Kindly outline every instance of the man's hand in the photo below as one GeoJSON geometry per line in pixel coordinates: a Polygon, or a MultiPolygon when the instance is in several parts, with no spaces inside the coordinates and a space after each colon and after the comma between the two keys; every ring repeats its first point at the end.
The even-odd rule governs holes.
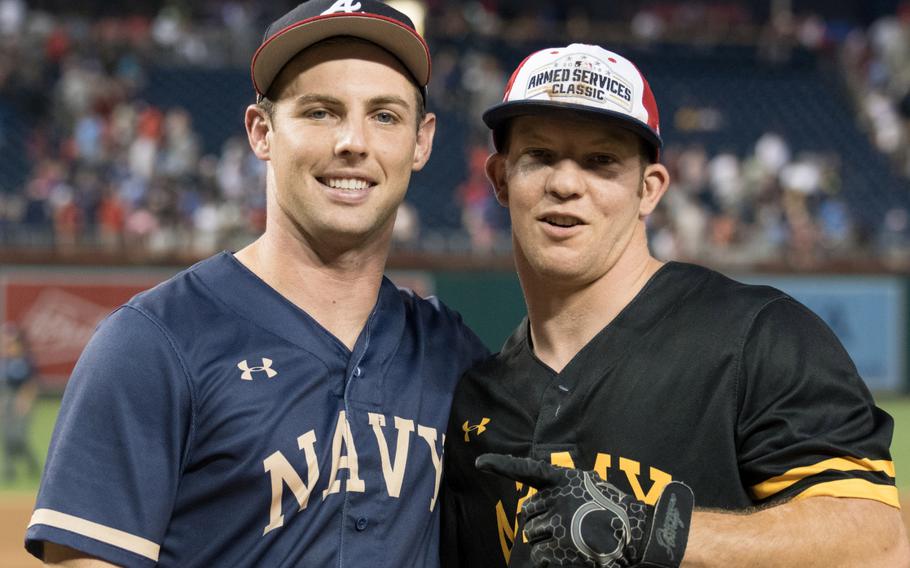
{"type": "Polygon", "coordinates": [[[484,454],[477,458],[475,465],[480,470],[497,474],[532,486],[539,491],[524,503],[521,514],[524,518],[524,532],[531,546],[531,558],[534,566],[589,566],[604,567],[649,566],[665,568],[675,568],[680,565],[685,551],[694,501],[692,490],[681,482],[670,482],[654,507],[636,500],[600,478],[596,472],[557,467],[541,461],[498,454],[484,454]]]}

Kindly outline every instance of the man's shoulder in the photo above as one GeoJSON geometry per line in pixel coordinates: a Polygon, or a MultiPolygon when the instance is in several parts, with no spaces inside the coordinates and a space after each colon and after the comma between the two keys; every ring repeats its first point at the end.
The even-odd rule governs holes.
{"type": "Polygon", "coordinates": [[[415,321],[429,331],[438,331],[442,329],[447,329],[459,332],[469,332],[473,334],[463,320],[459,312],[449,307],[437,297],[433,295],[422,297],[410,288],[396,286],[397,292],[403,304],[407,319],[415,321]]]}
{"type": "Polygon", "coordinates": [[[170,278],[153,287],[138,294],[129,300],[124,306],[163,320],[173,318],[186,319],[204,307],[210,306],[214,298],[207,281],[224,269],[224,265],[229,262],[228,253],[221,253],[199,262],[179,272],[170,278]]]}
{"type": "Polygon", "coordinates": [[[531,353],[530,346],[527,341],[527,319],[523,319],[509,338],[505,342],[500,351],[492,354],[480,360],[466,372],[459,383],[458,394],[468,405],[473,404],[481,393],[496,392],[516,388],[516,385],[525,381],[514,382],[515,377],[527,377],[530,372],[530,366],[534,364],[534,358],[531,353]]]}
{"type": "Polygon", "coordinates": [[[436,296],[432,295],[422,296],[412,289],[404,286],[395,285],[397,292],[409,315],[413,317],[418,317],[428,319],[439,317],[449,319],[461,319],[460,314],[456,311],[449,307],[436,296]]]}
{"type": "Polygon", "coordinates": [[[482,341],[463,320],[459,312],[447,306],[438,298],[434,296],[422,297],[411,289],[395,285],[386,279],[383,284],[390,292],[394,287],[394,294],[403,307],[405,325],[414,341],[428,348],[437,350],[447,348],[451,355],[453,365],[457,365],[462,369],[477,362],[488,355],[488,351],[482,341]]]}
{"type": "Polygon", "coordinates": [[[688,304],[720,312],[735,310],[741,315],[743,310],[748,311],[760,310],[765,306],[777,300],[790,298],[785,292],[771,286],[747,283],[739,280],[707,267],[681,262],[672,262],[667,264],[662,274],[663,279],[683,297],[688,304]]]}

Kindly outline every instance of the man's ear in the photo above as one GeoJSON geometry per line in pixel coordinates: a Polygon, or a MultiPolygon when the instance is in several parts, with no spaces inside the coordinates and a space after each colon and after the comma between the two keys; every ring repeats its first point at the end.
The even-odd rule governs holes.
{"type": "Polygon", "coordinates": [[[433,113],[427,113],[417,131],[417,137],[412,168],[413,171],[418,171],[422,169],[428,161],[430,157],[436,128],[436,115],[433,113]]]}
{"type": "Polygon", "coordinates": [[[639,208],[639,216],[643,218],[651,214],[657,206],[669,186],[670,180],[670,176],[667,168],[662,164],[656,163],[646,166],[642,176],[641,197],[639,208]]]}
{"type": "Polygon", "coordinates": [[[245,126],[249,144],[254,154],[261,160],[266,161],[270,159],[270,138],[268,136],[272,129],[271,120],[262,108],[254,104],[248,106],[245,112],[245,126]]]}
{"type": "Polygon", "coordinates": [[[508,207],[508,192],[506,170],[506,155],[499,153],[493,153],[487,159],[485,165],[485,172],[494,189],[495,196],[500,205],[504,207],[508,207]]]}

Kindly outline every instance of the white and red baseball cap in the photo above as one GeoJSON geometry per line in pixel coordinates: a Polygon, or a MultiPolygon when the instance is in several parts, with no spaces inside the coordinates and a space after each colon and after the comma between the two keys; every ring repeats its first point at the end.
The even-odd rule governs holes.
{"type": "Polygon", "coordinates": [[[412,21],[403,13],[377,0],[310,0],[302,3],[271,24],[266,30],[262,43],[253,56],[251,64],[252,82],[258,96],[264,97],[283,67],[299,52],[316,43],[333,36],[352,36],[372,42],[388,51],[402,62],[426,100],[426,89],[431,73],[431,61],[429,49],[425,41],[416,30],[412,21]]]}
{"type": "Polygon", "coordinates": [[[513,73],[506,89],[503,101],[484,112],[483,121],[492,129],[494,144],[497,150],[502,149],[506,123],[516,116],[535,115],[551,112],[555,109],[571,110],[611,120],[641,136],[652,147],[655,161],[662,145],[657,104],[648,82],[632,62],[618,54],[594,45],[572,44],[566,47],[549,48],[535,52],[525,59],[513,73]]]}

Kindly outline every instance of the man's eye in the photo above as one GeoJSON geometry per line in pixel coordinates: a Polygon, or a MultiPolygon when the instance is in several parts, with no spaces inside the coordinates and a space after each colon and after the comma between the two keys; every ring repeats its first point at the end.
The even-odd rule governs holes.
{"type": "Polygon", "coordinates": [[[328,117],[328,112],[323,109],[315,109],[307,112],[307,117],[318,120],[324,119],[328,117]]]}
{"type": "Polygon", "coordinates": [[[602,166],[611,165],[617,162],[613,156],[609,155],[598,154],[591,157],[590,160],[591,163],[596,166],[602,166]]]}
{"type": "Polygon", "coordinates": [[[378,122],[385,124],[394,124],[397,120],[396,116],[392,113],[383,111],[384,112],[379,112],[375,115],[378,122]]]}

